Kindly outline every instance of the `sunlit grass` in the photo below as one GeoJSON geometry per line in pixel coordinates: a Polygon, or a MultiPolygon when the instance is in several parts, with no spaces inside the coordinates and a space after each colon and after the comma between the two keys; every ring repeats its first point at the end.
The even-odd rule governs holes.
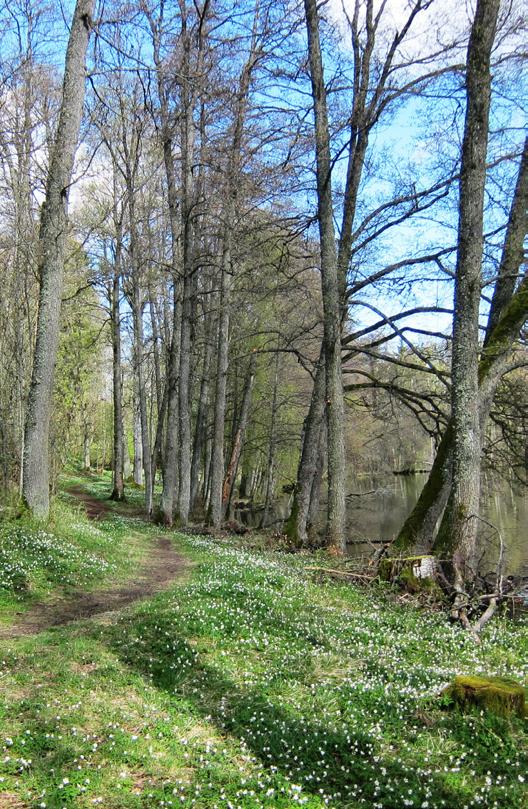
{"type": "MultiPolygon", "coordinates": [[[[525,684],[528,679],[528,626],[499,619],[487,627],[480,647],[442,615],[395,604],[384,588],[365,590],[340,584],[318,583],[305,570],[307,557],[246,550],[207,538],[173,535],[178,550],[197,562],[189,580],[125,612],[115,621],[91,620],[56,629],[36,637],[4,642],[0,658],[0,778],[0,794],[15,796],[31,807],[101,807],[116,809],[181,806],[213,809],[223,807],[372,807],[376,809],[477,807],[519,809],[525,805],[527,768],[526,722],[476,714],[465,716],[444,708],[436,695],[454,673],[484,673],[510,676],[525,684]]],[[[111,520],[97,525],[105,539],[86,536],[87,552],[111,547],[114,528],[111,520]]],[[[122,517],[119,530],[141,532],[145,544],[154,530],[122,517]]],[[[124,535],[118,540],[121,554],[126,546],[124,535]]]]}

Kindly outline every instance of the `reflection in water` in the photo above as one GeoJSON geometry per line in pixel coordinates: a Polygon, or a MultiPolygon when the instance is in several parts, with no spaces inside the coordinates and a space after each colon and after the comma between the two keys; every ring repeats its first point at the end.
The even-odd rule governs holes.
{"type": "MultiPolygon", "coordinates": [[[[348,532],[350,540],[348,551],[351,556],[370,556],[372,552],[371,542],[385,542],[395,537],[415,503],[427,478],[427,474],[405,475],[391,475],[380,478],[355,478],[349,483],[348,514],[348,532]]],[[[483,486],[482,518],[497,528],[505,544],[506,573],[528,573],[528,492],[517,493],[508,485],[485,480],[483,486]]],[[[479,533],[482,547],[481,573],[493,571],[498,550],[499,540],[497,532],[494,528],[482,523],[479,533]]],[[[268,527],[279,528],[282,522],[287,519],[291,505],[290,495],[284,495],[276,501],[270,514],[268,527]]],[[[263,508],[258,506],[235,510],[235,519],[253,528],[262,528],[263,508]]],[[[324,516],[321,512],[321,532],[324,527],[324,516]]]]}
{"type": "MultiPolygon", "coordinates": [[[[365,554],[368,546],[358,542],[365,539],[386,541],[396,536],[403,522],[413,507],[427,478],[425,474],[386,477],[381,480],[363,479],[353,481],[351,488],[354,493],[366,492],[361,496],[349,497],[349,531],[352,543],[350,547],[351,554],[365,554]]],[[[528,543],[527,538],[528,516],[528,493],[517,493],[508,485],[486,480],[483,485],[482,516],[491,526],[482,523],[479,533],[483,549],[482,572],[492,568],[498,550],[499,538],[492,525],[500,532],[506,549],[506,567],[508,573],[521,572],[528,564],[528,543]]]]}

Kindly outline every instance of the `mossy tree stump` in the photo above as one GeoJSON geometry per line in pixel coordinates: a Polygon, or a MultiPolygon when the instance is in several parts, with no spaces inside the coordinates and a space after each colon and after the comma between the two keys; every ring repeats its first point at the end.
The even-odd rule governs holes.
{"type": "Polygon", "coordinates": [[[409,592],[416,593],[438,589],[437,579],[438,565],[435,557],[430,555],[422,555],[403,558],[385,558],[380,561],[378,573],[381,580],[396,583],[409,592]]]}
{"type": "Polygon", "coordinates": [[[458,675],[453,681],[441,694],[451,698],[463,711],[475,707],[504,716],[516,715],[522,718],[527,715],[526,696],[524,687],[518,683],[507,678],[458,675]]]}

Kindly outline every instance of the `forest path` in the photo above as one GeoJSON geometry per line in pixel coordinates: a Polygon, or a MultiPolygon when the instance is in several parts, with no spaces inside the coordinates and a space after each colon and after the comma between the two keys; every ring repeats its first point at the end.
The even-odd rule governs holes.
{"type": "MultiPolygon", "coordinates": [[[[111,587],[90,591],[76,590],[63,597],[50,602],[36,602],[17,623],[8,627],[0,627],[0,639],[34,635],[53,627],[60,626],[106,613],[118,611],[132,603],[144,600],[168,587],[177,579],[181,577],[188,566],[188,561],[180,554],[176,552],[170,539],[165,536],[153,537],[152,547],[135,577],[116,587],[111,587]]],[[[92,497],[80,485],[67,490],[82,502],[90,519],[99,520],[112,511],[105,502],[92,497]]]]}

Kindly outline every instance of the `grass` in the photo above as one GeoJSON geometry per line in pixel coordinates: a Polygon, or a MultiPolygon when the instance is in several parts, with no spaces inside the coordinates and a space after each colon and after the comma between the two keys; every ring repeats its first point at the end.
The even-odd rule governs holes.
{"type": "Polygon", "coordinates": [[[0,625],[9,625],[15,615],[24,612],[36,602],[49,600],[78,588],[89,590],[110,582],[117,583],[125,581],[139,565],[149,546],[149,539],[156,529],[130,517],[123,518],[117,505],[107,500],[109,512],[105,519],[97,523],[87,520],[83,506],[66,490],[75,485],[80,485],[96,497],[103,499],[108,497],[109,477],[91,478],[70,476],[64,479],[60,495],[54,500],[50,520],[46,525],[31,519],[26,515],[0,520],[0,625]]]}
{"type": "MultiPolygon", "coordinates": [[[[150,807],[245,808],[260,807],[371,807],[375,809],[481,807],[525,808],[528,764],[526,720],[447,710],[436,695],[455,673],[511,677],[526,685],[528,678],[528,626],[498,619],[486,628],[480,647],[441,615],[394,603],[389,586],[366,590],[343,584],[317,582],[304,569],[308,558],[261,551],[173,533],[178,550],[196,563],[190,577],[149,601],[128,609],[115,618],[80,622],[32,637],[3,641],[0,656],[0,808],[18,805],[51,809],[101,806],[105,809],[146,809],[150,807]]],[[[138,555],[145,552],[154,529],[122,516],[96,525],[105,537],[94,537],[84,528],[71,538],[81,555],[96,553],[114,567],[110,575],[125,576],[127,567],[123,559],[127,533],[132,531],[138,555]]],[[[64,500],[54,529],[62,540],[79,517],[64,500]]],[[[73,564],[72,579],[89,580],[83,563],[73,564]]],[[[92,493],[102,495],[105,482],[92,481],[92,493]]],[[[46,573],[49,589],[58,583],[46,573]]]]}

